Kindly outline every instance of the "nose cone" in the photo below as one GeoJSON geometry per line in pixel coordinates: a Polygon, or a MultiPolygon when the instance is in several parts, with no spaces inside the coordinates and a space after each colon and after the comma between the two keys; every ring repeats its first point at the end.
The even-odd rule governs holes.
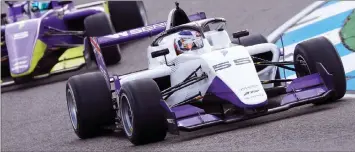
{"type": "Polygon", "coordinates": [[[32,57],[37,55],[34,51],[38,45],[36,45],[40,23],[40,19],[34,19],[30,20],[21,21],[16,23],[10,24],[6,26],[5,35],[8,53],[9,57],[10,71],[13,76],[20,75],[26,75],[32,72],[34,68],[30,66],[36,66],[32,64],[32,57]]]}
{"type": "Polygon", "coordinates": [[[260,87],[256,85],[254,86],[251,85],[249,88],[241,88],[237,90],[235,87],[231,87],[232,83],[230,82],[229,81],[230,86],[220,78],[217,75],[212,81],[212,82],[207,91],[208,92],[213,94],[221,99],[228,101],[237,106],[241,108],[257,107],[266,105],[267,103],[267,99],[264,90],[260,89],[257,88],[260,87]]]}
{"type": "Polygon", "coordinates": [[[208,65],[209,70],[210,68],[209,76],[212,80],[208,89],[208,93],[209,92],[220,98],[230,102],[236,106],[243,108],[252,107],[256,107],[267,104],[267,96],[258,76],[255,66],[247,50],[244,47],[238,46],[221,50],[221,51],[216,50],[209,53],[204,54],[202,57],[208,65]]]}

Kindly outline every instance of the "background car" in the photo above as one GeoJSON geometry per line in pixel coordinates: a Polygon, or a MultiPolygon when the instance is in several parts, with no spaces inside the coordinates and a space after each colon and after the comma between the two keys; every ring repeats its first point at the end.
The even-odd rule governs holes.
{"type": "MultiPolygon", "coordinates": [[[[2,87],[16,83],[23,83],[28,82],[34,79],[46,77],[67,71],[75,70],[90,64],[91,59],[85,61],[83,45],[84,37],[89,36],[102,36],[124,31],[148,25],[144,5],[142,1],[101,1],[75,6],[73,1],[24,1],[20,2],[10,1],[4,1],[8,6],[8,12],[1,15],[1,68],[2,72],[1,77],[2,81],[2,87]]],[[[120,49],[118,44],[116,45],[107,47],[102,49],[106,64],[110,65],[118,63],[121,59],[120,49]]]]}

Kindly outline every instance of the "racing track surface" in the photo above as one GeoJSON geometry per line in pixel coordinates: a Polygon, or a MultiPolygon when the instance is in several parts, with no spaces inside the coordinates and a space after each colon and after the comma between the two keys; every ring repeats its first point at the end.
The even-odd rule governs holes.
{"type": "MultiPolygon", "coordinates": [[[[1,97],[2,101],[2,111],[1,146],[4,151],[120,151],[130,151],[134,150],[145,151],[233,151],[241,150],[264,151],[278,150],[283,151],[304,151],[309,150],[313,151],[324,150],[334,151],[345,150],[355,150],[355,118],[355,100],[348,97],[338,103],[321,106],[314,106],[310,105],[297,108],[281,113],[234,124],[214,127],[189,133],[183,133],[179,136],[168,136],[164,142],[135,147],[124,137],[122,133],[106,135],[88,140],[79,140],[72,129],[66,107],[65,94],[65,81],[11,92],[3,93],[1,97]]],[[[229,32],[245,29],[249,29],[253,33],[261,33],[266,35],[293,15],[309,4],[313,0],[301,0],[297,1],[291,0],[255,0],[251,1],[243,0],[223,0],[219,1],[211,0],[180,1],[180,5],[188,13],[200,11],[205,11],[209,17],[217,16],[224,17],[228,20],[229,32]]],[[[146,68],[145,48],[152,40],[147,39],[122,47],[123,57],[121,64],[109,68],[110,72],[123,73],[146,68]]],[[[174,5],[172,0],[144,0],[148,13],[150,23],[157,21],[165,20],[169,11],[174,5]]]]}

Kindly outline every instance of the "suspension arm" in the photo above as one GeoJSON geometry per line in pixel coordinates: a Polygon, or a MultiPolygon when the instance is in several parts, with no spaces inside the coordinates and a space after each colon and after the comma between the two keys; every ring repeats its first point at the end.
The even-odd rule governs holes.
{"type": "Polygon", "coordinates": [[[197,71],[201,69],[201,65],[196,69],[185,79],[184,80],[183,82],[187,80],[193,76],[193,75],[197,76],[196,72],[197,74],[197,71]]]}
{"type": "Polygon", "coordinates": [[[274,80],[261,80],[262,85],[263,84],[266,84],[280,82],[287,82],[295,80],[293,79],[276,79],[274,80]]]}
{"type": "Polygon", "coordinates": [[[262,62],[255,62],[254,65],[257,66],[261,66],[270,65],[280,67],[288,70],[295,71],[295,69],[287,66],[285,65],[293,65],[296,63],[288,61],[282,62],[273,62],[260,58],[252,56],[253,59],[259,60],[262,62]]]}
{"type": "Polygon", "coordinates": [[[86,34],[85,33],[84,31],[71,31],[61,30],[53,27],[47,26],[44,27],[46,28],[50,31],[48,32],[47,32],[43,35],[48,36],[63,36],[70,35],[77,36],[81,38],[84,38],[82,37],[86,34]]]}
{"type": "MultiPolygon", "coordinates": [[[[178,86],[186,83],[190,81],[195,80],[190,78],[194,78],[191,76],[195,75],[196,78],[197,76],[196,72],[200,69],[201,69],[201,66],[200,66],[194,70],[191,74],[180,83],[175,86],[175,87],[179,87],[178,86]]],[[[164,93],[169,91],[175,88],[172,87],[170,88],[169,88],[165,90],[162,91],[162,94],[164,94],[164,93]]]]}
{"type": "Polygon", "coordinates": [[[178,84],[163,91],[162,92],[162,96],[167,96],[163,99],[165,100],[169,97],[175,92],[189,86],[198,82],[207,78],[208,77],[207,74],[203,73],[201,76],[192,78],[184,82],[182,82],[178,84]]]}

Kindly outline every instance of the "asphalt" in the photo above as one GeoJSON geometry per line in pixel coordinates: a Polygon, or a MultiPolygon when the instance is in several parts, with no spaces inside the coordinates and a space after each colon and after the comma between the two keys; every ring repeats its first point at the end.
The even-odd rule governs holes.
{"type": "MultiPolygon", "coordinates": [[[[347,97],[336,103],[320,106],[308,105],[273,115],[228,125],[217,126],[193,132],[183,133],[179,136],[168,135],[165,141],[141,146],[134,146],[126,139],[122,133],[110,134],[87,140],[80,140],[74,133],[70,124],[65,98],[65,81],[64,81],[8,92],[1,94],[1,138],[1,145],[2,151],[355,151],[355,129],[355,99],[347,97]]],[[[242,0],[222,0],[218,1],[210,0],[181,0],[180,5],[188,14],[200,11],[205,11],[209,17],[223,17],[227,19],[229,33],[248,28],[252,33],[268,34],[273,30],[314,0],[301,0],[297,1],[289,0],[254,0],[250,1],[242,0]]],[[[109,68],[110,73],[122,74],[133,71],[142,69],[147,67],[146,52],[146,47],[151,41],[150,37],[136,42],[129,43],[122,47],[123,59],[120,64],[109,68]]],[[[165,20],[170,9],[174,7],[173,0],[144,0],[149,18],[150,23],[165,20]]],[[[83,1],[75,1],[78,3],[83,1]]]]}

